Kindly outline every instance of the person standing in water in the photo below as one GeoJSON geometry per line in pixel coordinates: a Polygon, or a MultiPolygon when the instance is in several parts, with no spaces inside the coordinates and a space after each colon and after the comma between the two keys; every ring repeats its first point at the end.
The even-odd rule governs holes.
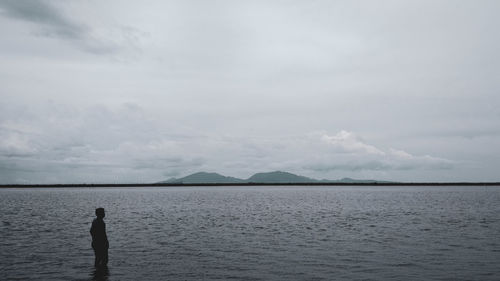
{"type": "Polygon", "coordinates": [[[92,238],[92,244],[91,244],[95,254],[95,267],[102,266],[107,266],[108,260],[108,252],[109,244],[106,233],[106,227],[103,218],[105,217],[105,213],[104,208],[98,208],[94,211],[97,217],[93,220],[92,225],[90,231],[92,238]]]}

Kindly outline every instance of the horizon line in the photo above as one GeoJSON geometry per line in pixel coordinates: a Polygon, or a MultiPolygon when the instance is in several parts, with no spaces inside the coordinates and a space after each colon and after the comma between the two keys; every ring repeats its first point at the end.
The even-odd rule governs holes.
{"type": "Polygon", "coordinates": [[[496,186],[496,185],[500,186],[500,182],[447,182],[378,182],[373,182],[266,182],[225,183],[120,183],[89,183],[69,184],[65,183],[53,184],[0,184],[0,188],[53,188],[76,187],[154,187],[175,187],[212,186],[496,186]]]}

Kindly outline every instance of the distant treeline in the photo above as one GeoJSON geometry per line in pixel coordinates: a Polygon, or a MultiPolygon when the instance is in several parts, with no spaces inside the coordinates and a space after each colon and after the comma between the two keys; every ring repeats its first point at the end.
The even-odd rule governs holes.
{"type": "Polygon", "coordinates": [[[335,183],[315,182],[307,183],[303,182],[299,183],[253,183],[248,183],[156,183],[112,184],[98,184],[100,183],[92,184],[6,184],[0,185],[0,188],[79,188],[108,187],[180,187],[187,186],[185,187],[194,186],[500,186],[500,182],[381,182],[357,183],[333,182],[335,183]]]}

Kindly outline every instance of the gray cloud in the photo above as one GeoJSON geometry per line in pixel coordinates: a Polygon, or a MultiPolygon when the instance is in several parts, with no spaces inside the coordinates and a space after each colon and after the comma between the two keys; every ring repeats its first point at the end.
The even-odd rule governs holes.
{"type": "Polygon", "coordinates": [[[89,31],[88,28],[69,19],[62,14],[58,9],[54,7],[48,2],[39,0],[29,1],[24,1],[6,0],[0,2],[0,6],[4,9],[6,15],[11,17],[30,22],[42,25],[44,27],[40,34],[46,36],[52,37],[51,36],[74,40],[77,39],[81,39],[85,37],[89,31]]]}
{"type": "Polygon", "coordinates": [[[112,54],[127,48],[137,49],[138,42],[144,34],[136,29],[128,26],[113,27],[111,35],[108,31],[108,39],[103,36],[96,35],[94,30],[90,26],[76,20],[72,14],[66,13],[61,9],[54,5],[56,2],[40,0],[23,1],[7,0],[5,1],[0,1],[0,8],[6,16],[33,24],[35,26],[33,34],[44,37],[64,40],[70,43],[75,47],[86,52],[98,55],[103,55],[112,54]]]}
{"type": "Polygon", "coordinates": [[[426,170],[449,170],[454,167],[454,163],[451,161],[443,159],[439,160],[429,159],[427,161],[424,159],[420,159],[415,161],[402,162],[394,161],[365,161],[337,164],[334,163],[330,164],[315,164],[304,166],[305,169],[318,172],[341,171],[383,171],[400,170],[404,171],[417,170],[421,169],[426,170]]]}
{"type": "Polygon", "coordinates": [[[6,182],[155,181],[199,171],[212,171],[242,178],[266,170],[284,170],[318,178],[368,178],[392,180],[498,180],[500,104],[499,88],[500,40],[495,28],[500,22],[495,12],[500,6],[499,1],[482,1],[471,3],[464,1],[379,1],[360,4],[349,1],[222,1],[213,2],[185,1],[150,1],[146,4],[129,1],[0,1],[0,61],[0,180],[6,182]]]}
{"type": "Polygon", "coordinates": [[[79,109],[56,103],[49,102],[30,109],[25,115],[34,117],[21,119],[8,117],[4,114],[0,126],[0,177],[6,182],[26,183],[25,176],[30,175],[32,182],[73,182],[66,176],[72,174],[63,171],[78,171],[82,175],[90,175],[94,172],[99,172],[101,176],[94,179],[88,179],[87,182],[103,181],[107,174],[111,175],[121,170],[118,177],[110,176],[118,181],[148,181],[161,180],[165,175],[174,176],[187,171],[193,171],[202,167],[205,162],[202,154],[189,152],[189,146],[194,145],[192,141],[186,146],[184,140],[196,137],[182,134],[170,134],[161,128],[160,124],[150,121],[137,104],[126,103],[114,109],[102,105],[79,109]],[[42,177],[49,174],[58,174],[51,177],[42,177]]]}
{"type": "Polygon", "coordinates": [[[358,163],[332,164],[316,164],[308,165],[303,168],[311,170],[318,172],[327,172],[335,170],[346,171],[354,171],[373,170],[377,171],[384,170],[393,170],[397,168],[390,165],[386,163],[383,163],[379,161],[370,161],[372,162],[358,163]]]}
{"type": "MultiPolygon", "coordinates": [[[[0,173],[4,179],[17,178],[16,183],[27,175],[40,174],[57,174],[46,179],[38,177],[31,179],[38,182],[68,181],[67,173],[56,173],[56,171],[77,171],[83,175],[95,172],[112,175],[121,170],[118,177],[113,176],[115,181],[159,181],[165,178],[204,170],[227,173],[234,176],[247,177],[253,173],[270,170],[287,170],[299,173],[317,173],[323,177],[337,177],[339,171],[403,171],[439,169],[452,169],[453,161],[429,156],[415,156],[401,150],[380,148],[368,143],[354,133],[343,130],[335,134],[319,132],[285,138],[281,137],[255,137],[249,138],[211,134],[193,134],[174,123],[167,125],[162,121],[153,119],[141,106],[131,103],[125,103],[115,108],[102,105],[79,109],[65,105],[49,102],[32,109],[26,115],[34,118],[15,120],[4,115],[0,127],[0,162],[2,166],[0,173]]],[[[90,180],[97,181],[103,177],[90,180]]]]}

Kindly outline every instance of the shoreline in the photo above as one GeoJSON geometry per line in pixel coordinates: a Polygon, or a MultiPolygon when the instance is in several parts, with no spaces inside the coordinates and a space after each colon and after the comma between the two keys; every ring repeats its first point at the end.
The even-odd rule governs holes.
{"type": "Polygon", "coordinates": [[[0,188],[82,188],[105,187],[183,187],[206,186],[500,186],[500,182],[374,182],[364,183],[320,182],[309,182],[305,183],[143,183],[111,184],[102,184],[98,183],[94,184],[4,184],[0,185],[0,188]]]}

